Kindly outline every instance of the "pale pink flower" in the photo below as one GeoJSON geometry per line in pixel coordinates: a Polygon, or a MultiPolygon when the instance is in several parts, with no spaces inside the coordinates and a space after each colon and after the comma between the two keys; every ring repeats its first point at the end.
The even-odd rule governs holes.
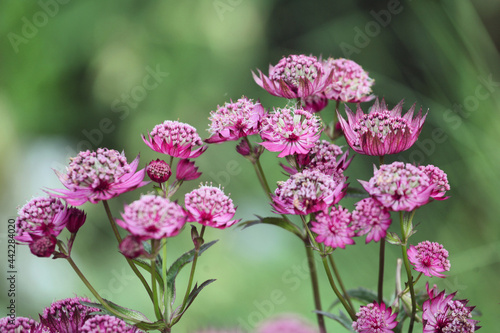
{"type": "Polygon", "coordinates": [[[353,238],[355,234],[353,228],[349,225],[351,222],[351,213],[346,209],[339,205],[338,207],[333,206],[329,213],[327,210],[319,213],[315,216],[315,220],[311,222],[312,224],[311,230],[317,234],[316,241],[334,249],[337,248],[345,248],[345,245],[350,245],[354,244],[353,238]]]}
{"type": "Polygon", "coordinates": [[[220,188],[206,185],[203,185],[198,188],[185,195],[185,207],[189,214],[189,221],[197,222],[203,225],[221,229],[227,228],[240,221],[241,220],[232,220],[236,212],[233,202],[220,188]]]}
{"type": "Polygon", "coordinates": [[[384,303],[379,304],[376,301],[365,306],[361,306],[359,311],[356,315],[358,319],[352,323],[352,326],[355,331],[359,333],[393,333],[393,329],[397,326],[398,322],[396,321],[397,313],[392,313],[391,307],[387,307],[384,303]]]}
{"type": "Polygon", "coordinates": [[[352,214],[353,225],[353,229],[356,230],[356,236],[361,236],[367,234],[366,243],[372,241],[378,242],[386,236],[387,230],[390,226],[392,220],[389,211],[376,200],[370,197],[357,202],[355,209],[352,214]]]}
{"type": "Polygon", "coordinates": [[[208,148],[203,143],[195,128],[188,124],[177,121],[166,120],[161,124],[155,126],[148,136],[142,135],[143,141],[153,150],[160,153],[167,154],[173,157],[183,158],[194,158],[199,156],[208,148]]]}
{"type": "Polygon", "coordinates": [[[176,171],[176,179],[180,181],[191,180],[192,180],[196,179],[200,177],[202,173],[198,172],[198,168],[199,167],[195,166],[195,162],[188,159],[180,159],[177,164],[176,171]]]}
{"type": "Polygon", "coordinates": [[[258,102],[254,102],[246,97],[244,96],[235,102],[226,103],[224,106],[218,106],[216,111],[212,111],[209,118],[211,125],[209,129],[211,137],[204,141],[208,143],[220,143],[226,141],[233,141],[237,139],[258,133],[261,120],[265,113],[263,106],[258,102]]]}
{"type": "Polygon", "coordinates": [[[429,177],[431,184],[435,184],[435,187],[431,194],[431,197],[436,200],[444,200],[450,197],[445,197],[446,191],[450,191],[450,186],[445,172],[439,168],[433,165],[428,165],[426,166],[419,166],[420,170],[421,170],[429,177]]]}
{"type": "Polygon", "coordinates": [[[129,205],[125,205],[124,212],[121,214],[123,219],[116,219],[118,225],[127,230],[133,235],[143,240],[154,239],[159,239],[176,236],[182,228],[186,222],[186,213],[178,204],[162,197],[151,195],[143,195],[140,199],[133,202],[129,205]]]}
{"type": "Polygon", "coordinates": [[[320,61],[314,56],[297,55],[291,55],[281,59],[276,66],[269,66],[269,77],[264,75],[259,69],[258,76],[252,72],[253,77],[257,84],[273,95],[292,99],[307,97],[322,92],[331,81],[331,71],[326,71],[320,61]]]}
{"type": "Polygon", "coordinates": [[[397,162],[390,164],[383,164],[378,171],[374,165],[374,175],[367,183],[366,181],[358,180],[368,193],[385,207],[393,211],[411,211],[429,202],[430,197],[435,185],[430,183],[428,176],[417,167],[409,163],[397,162]]]}
{"type": "Polygon", "coordinates": [[[295,154],[307,154],[319,139],[321,134],[321,122],[317,117],[309,112],[302,109],[294,109],[285,108],[277,110],[263,118],[262,126],[260,135],[265,142],[259,143],[271,152],[280,152],[279,157],[283,157],[295,154]]]}
{"type": "Polygon", "coordinates": [[[122,320],[116,317],[108,315],[96,315],[89,319],[85,322],[80,331],[82,333],[134,333],[143,332],[135,327],[128,324],[122,320]]]}
{"type": "Polygon", "coordinates": [[[57,176],[67,189],[53,190],[59,193],[48,193],[52,196],[62,198],[69,204],[77,206],[81,205],[88,201],[92,203],[97,203],[102,200],[108,200],[118,196],[123,193],[136,189],[149,183],[143,180],[145,175],[145,169],[136,172],[139,161],[139,156],[129,165],[126,158],[123,153],[105,148],[99,148],[96,152],[86,151],[79,153],[76,157],[72,158],[65,175],[56,171],[57,176]]]}
{"type": "Polygon", "coordinates": [[[318,329],[299,317],[294,315],[283,315],[267,320],[259,325],[255,333],[316,333],[318,329]]]}
{"type": "Polygon", "coordinates": [[[361,154],[376,156],[382,156],[390,154],[395,154],[406,150],[412,146],[416,141],[422,129],[423,124],[427,115],[422,116],[422,109],[420,109],[416,117],[413,117],[415,106],[414,104],[405,115],[401,116],[403,100],[397,104],[392,110],[388,110],[384,100],[380,104],[378,98],[368,114],[364,114],[359,104],[357,106],[357,110],[355,115],[346,105],[347,122],[337,110],[338,118],[348,144],[355,151],[361,154]]]}
{"type": "Polygon", "coordinates": [[[363,70],[363,68],[355,62],[351,60],[340,58],[337,59],[329,58],[323,62],[324,69],[332,71],[332,80],[330,84],[325,87],[324,94],[328,99],[337,100],[342,102],[357,103],[364,102],[372,100],[375,96],[371,94],[372,90],[371,88],[374,83],[373,79],[369,77],[367,72],[363,70]]]}
{"type": "Polygon", "coordinates": [[[413,265],[415,270],[424,274],[429,277],[434,276],[442,278],[447,277],[440,272],[450,271],[450,263],[448,259],[448,252],[441,244],[434,242],[424,241],[415,246],[411,245],[407,252],[409,261],[413,265]]]}

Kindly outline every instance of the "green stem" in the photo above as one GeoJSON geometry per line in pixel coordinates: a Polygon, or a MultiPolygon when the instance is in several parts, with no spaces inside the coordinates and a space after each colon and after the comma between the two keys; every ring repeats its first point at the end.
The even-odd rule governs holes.
{"type": "Polygon", "coordinates": [[[379,257],[379,265],[378,286],[378,302],[380,305],[383,301],[383,290],[385,258],[385,237],[380,240],[379,257]]]}
{"type": "MultiPolygon", "coordinates": [[[[132,270],[140,280],[147,292],[151,300],[153,301],[153,293],[146,280],[142,274],[141,274],[136,266],[131,259],[125,257],[129,266],[130,266],[132,270]]],[[[112,216],[109,206],[106,200],[102,200],[105,209],[112,228],[116,238],[119,244],[120,244],[122,240],[117,228],[116,223],[113,217],[112,216]]]]}
{"type": "MultiPolygon", "coordinates": [[[[308,243],[307,240],[304,240],[309,270],[311,278],[315,308],[316,311],[322,311],[322,309],[319,289],[318,278],[316,267],[314,260],[314,256],[313,252],[308,243]]],[[[319,330],[320,333],[326,333],[326,329],[323,315],[318,313],[317,314],[317,318],[319,330]]]]}
{"type": "Polygon", "coordinates": [[[352,302],[346,290],[339,273],[333,258],[333,256],[331,253],[328,257],[330,264],[333,270],[335,276],[338,282],[343,293],[344,297],[347,301],[352,310],[353,309],[354,309],[352,302]]]}
{"type": "Polygon", "coordinates": [[[163,239],[162,270],[162,276],[164,283],[163,289],[164,295],[164,307],[165,305],[164,314],[164,318],[169,321],[170,313],[170,299],[168,291],[167,274],[167,239],[163,239]]]}
{"type": "MultiPolygon", "coordinates": [[[[199,248],[196,248],[191,269],[189,280],[185,295],[182,303],[181,310],[178,312],[181,313],[185,309],[188,298],[191,291],[192,284],[193,280],[198,257],[199,257],[199,248]]],[[[202,226],[202,227],[199,238],[203,239],[204,234],[206,226],[202,226]]]]}
{"type": "MultiPolygon", "coordinates": [[[[150,260],[151,285],[152,285],[153,298],[154,310],[157,320],[163,320],[163,317],[161,312],[159,308],[158,299],[158,294],[156,277],[155,272],[156,274],[156,257],[155,257],[150,260]]],[[[151,241],[151,246],[153,252],[156,247],[156,242],[153,238],[151,241]]]]}
{"type": "Polygon", "coordinates": [[[326,258],[323,255],[322,259],[324,268],[326,273],[328,277],[329,282],[333,290],[340,301],[341,302],[353,321],[357,320],[356,314],[352,308],[349,305],[345,299],[336,286],[326,258]]]}
{"type": "MultiPolygon", "coordinates": [[[[414,283],[413,279],[410,265],[407,252],[407,248],[406,244],[407,240],[405,233],[404,220],[404,216],[402,212],[400,212],[400,223],[402,235],[402,244],[401,246],[403,259],[408,279],[408,284],[410,291],[411,300],[412,306],[409,326],[408,333],[412,333],[414,325],[416,312],[416,300],[414,288],[414,283]]],[[[413,217],[413,214],[410,216],[413,217]]],[[[411,220],[408,222],[411,223],[411,220]]]]}
{"type": "MultiPolygon", "coordinates": [[[[260,161],[258,157],[257,158],[256,156],[255,161],[252,161],[252,165],[254,166],[255,171],[263,189],[270,200],[272,199],[271,195],[271,191],[268,183],[261,165],[260,161]]],[[[250,150],[251,154],[255,154],[254,153],[253,147],[248,137],[244,137],[244,139],[248,145],[250,150]]]]}

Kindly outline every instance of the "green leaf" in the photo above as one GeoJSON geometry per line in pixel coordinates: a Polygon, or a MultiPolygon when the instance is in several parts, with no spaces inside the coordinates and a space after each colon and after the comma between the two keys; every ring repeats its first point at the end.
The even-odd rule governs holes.
{"type": "Polygon", "coordinates": [[[238,224],[244,228],[245,228],[258,224],[269,224],[277,226],[282,228],[293,233],[299,237],[300,238],[302,238],[302,234],[299,228],[294,224],[289,222],[282,218],[276,217],[265,217],[263,218],[259,216],[255,216],[259,219],[255,220],[246,221],[238,224]]]}
{"type": "MultiPolygon", "coordinates": [[[[361,302],[366,304],[371,303],[377,300],[378,297],[376,292],[372,290],[366,289],[368,288],[359,287],[359,288],[347,290],[347,293],[351,299],[355,299],[361,302]]],[[[340,303],[340,302],[337,298],[332,304],[329,308],[329,310],[336,306],[336,305],[340,303]]]]}
{"type": "Polygon", "coordinates": [[[178,322],[179,320],[193,302],[195,298],[196,298],[203,288],[204,288],[216,280],[214,279],[209,279],[204,282],[198,287],[196,283],[188,297],[185,305],[184,308],[180,308],[183,306],[178,307],[174,313],[172,313],[172,320],[175,320],[175,322],[178,322]],[[176,312],[181,311],[180,314],[176,312]]]}
{"type": "Polygon", "coordinates": [[[349,185],[346,190],[346,197],[359,198],[364,198],[368,197],[368,193],[363,189],[351,187],[349,185]]]}
{"type": "MultiPolygon", "coordinates": [[[[193,261],[196,250],[192,249],[179,257],[170,267],[167,272],[167,291],[169,294],[169,298],[171,301],[172,306],[175,299],[175,280],[178,274],[183,267],[188,263],[193,261]]],[[[214,240],[201,246],[199,252],[199,257],[206,250],[219,240],[214,240]]]]}
{"type": "Polygon", "coordinates": [[[339,311],[339,315],[335,315],[335,314],[323,311],[312,311],[314,312],[322,315],[332,319],[338,322],[343,326],[350,332],[356,333],[352,327],[352,320],[348,317],[341,311],[339,311]]]}
{"type": "MultiPolygon", "coordinates": [[[[151,272],[150,264],[145,261],[141,259],[132,259],[132,260],[135,264],[143,269],[149,273],[151,272]]],[[[158,266],[160,265],[156,265],[155,273],[155,277],[162,291],[163,291],[164,287],[163,279],[161,273],[161,267],[158,266]]]]}
{"type": "MultiPolygon", "coordinates": [[[[145,315],[138,311],[126,308],[119,305],[108,300],[104,299],[112,309],[119,313],[123,315],[122,319],[129,322],[137,323],[141,322],[152,323],[145,315]]],[[[110,315],[115,316],[115,315],[111,313],[100,303],[94,303],[90,302],[80,301],[84,305],[93,307],[98,308],[102,311],[110,315]]]]}
{"type": "Polygon", "coordinates": [[[162,321],[158,321],[154,323],[141,322],[134,325],[136,327],[142,330],[149,331],[153,330],[162,331],[167,327],[166,323],[162,321]]]}
{"type": "Polygon", "coordinates": [[[388,232],[386,235],[386,241],[392,244],[397,245],[401,245],[402,243],[401,239],[400,238],[396,233],[392,232],[388,232]]]}

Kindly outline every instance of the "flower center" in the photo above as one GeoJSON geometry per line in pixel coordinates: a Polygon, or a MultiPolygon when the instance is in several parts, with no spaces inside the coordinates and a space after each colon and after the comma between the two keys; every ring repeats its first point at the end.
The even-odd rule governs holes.
{"type": "Polygon", "coordinates": [[[306,79],[310,81],[314,81],[318,75],[318,74],[323,72],[322,66],[315,57],[310,57],[302,55],[292,55],[285,58],[281,59],[279,63],[275,66],[270,74],[270,78],[273,80],[282,80],[291,85],[297,87],[300,80],[306,79]]]}

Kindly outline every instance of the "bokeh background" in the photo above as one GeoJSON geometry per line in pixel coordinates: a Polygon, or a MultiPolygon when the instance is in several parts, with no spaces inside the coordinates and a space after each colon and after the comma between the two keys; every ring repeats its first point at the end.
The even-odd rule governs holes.
{"type": "MultiPolygon", "coordinates": [[[[283,106],[287,101],[268,94],[254,83],[250,70],[264,69],[288,54],[309,54],[349,58],[361,64],[375,80],[374,92],[392,106],[404,98],[408,109],[414,102],[430,112],[418,143],[404,154],[388,157],[389,163],[397,158],[420,164],[435,164],[447,172],[452,187],[450,200],[430,204],[417,212],[418,232],[412,239],[414,243],[427,239],[440,242],[449,250],[452,268],[448,278],[430,281],[477,306],[484,332],[497,332],[500,297],[497,278],[500,274],[500,196],[499,192],[500,154],[500,56],[500,2],[488,0],[462,1],[345,1],[341,2],[265,0],[163,1],[6,1],[0,2],[0,123],[1,253],[6,253],[7,220],[16,216],[17,209],[34,196],[43,194],[42,189],[61,187],[52,169],[61,170],[78,151],[103,147],[124,150],[129,160],[141,153],[141,166],[160,156],[148,149],[139,136],[166,119],[184,121],[196,127],[202,137],[207,138],[209,112],[228,100],[246,96],[260,100],[266,107],[283,106]]],[[[202,327],[252,327],[260,320],[282,313],[298,313],[313,322],[311,287],[304,267],[305,252],[298,238],[272,226],[256,226],[248,229],[208,230],[206,240],[220,239],[219,243],[201,257],[196,278],[200,282],[213,277],[218,280],[204,291],[175,330],[186,333],[202,327]]],[[[84,204],[89,219],[76,240],[74,258],[102,296],[151,316],[152,312],[142,289],[119,254],[101,205],[84,204]]],[[[25,246],[18,246],[17,259],[17,315],[37,317],[37,313],[56,299],[89,294],[65,261],[35,258],[25,246]]],[[[237,217],[247,220],[256,215],[270,215],[270,208],[256,180],[251,165],[234,151],[234,143],[213,146],[197,160],[203,177],[185,186],[185,192],[202,182],[222,184],[238,206],[237,217]]],[[[364,287],[375,288],[377,246],[360,240],[357,245],[334,253],[348,288],[364,287]]],[[[357,155],[348,171],[351,184],[358,187],[356,179],[369,179],[375,159],[357,155]]],[[[395,261],[401,250],[388,245],[386,296],[394,289],[395,261]]],[[[266,153],[262,161],[272,183],[285,179],[277,166],[276,154],[266,153]]],[[[188,231],[169,242],[170,260],[190,248],[188,231]]],[[[124,203],[134,200],[144,188],[111,201],[113,214],[117,217],[124,203]]],[[[321,270],[321,290],[325,309],[335,299],[321,270]]],[[[0,300],[7,306],[6,279],[2,277],[0,300]]],[[[7,271],[6,254],[0,258],[3,273],[7,271]]],[[[329,329],[337,332],[335,322],[327,320],[329,329]]],[[[332,105],[324,112],[327,119],[332,117],[332,105]]],[[[354,201],[345,201],[349,208],[354,201]]]]}

